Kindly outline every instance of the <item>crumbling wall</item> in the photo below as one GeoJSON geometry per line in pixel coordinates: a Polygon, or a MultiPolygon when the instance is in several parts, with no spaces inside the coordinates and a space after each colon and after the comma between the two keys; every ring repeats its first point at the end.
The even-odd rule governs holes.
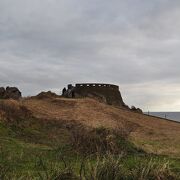
{"type": "MultiPolygon", "coordinates": [[[[119,90],[119,87],[115,85],[107,84],[87,83],[89,84],[76,84],[75,87],[71,86],[73,88],[68,88],[67,92],[67,96],[72,97],[78,98],[79,97],[93,97],[98,98],[110,105],[122,106],[126,106],[125,105],[122,98],[121,94],[119,90]]],[[[70,85],[67,86],[70,87],[70,85]]]]}

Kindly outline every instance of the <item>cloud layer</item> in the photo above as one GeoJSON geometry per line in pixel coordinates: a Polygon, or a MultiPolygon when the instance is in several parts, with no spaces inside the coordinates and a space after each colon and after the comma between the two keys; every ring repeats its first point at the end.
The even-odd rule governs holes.
{"type": "Polygon", "coordinates": [[[126,103],[130,105],[134,104],[146,110],[180,110],[180,73],[179,69],[180,65],[180,0],[160,0],[145,1],[137,0],[85,0],[31,0],[26,1],[22,0],[0,0],[0,86],[13,85],[17,86],[22,90],[24,95],[33,95],[42,90],[46,90],[50,89],[59,92],[61,88],[68,83],[85,82],[99,82],[114,83],[119,85],[126,103]]]}

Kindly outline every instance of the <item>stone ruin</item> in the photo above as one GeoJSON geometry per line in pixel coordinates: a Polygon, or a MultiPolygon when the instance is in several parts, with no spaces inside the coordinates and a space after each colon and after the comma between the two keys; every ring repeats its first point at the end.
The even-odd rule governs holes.
{"type": "Polygon", "coordinates": [[[110,84],[101,84],[93,83],[90,83],[86,84],[77,84],[74,86],[73,87],[70,83],[67,88],[68,89],[64,88],[61,94],[65,97],[70,98],[76,98],[89,97],[97,99],[102,101],[110,105],[121,106],[122,106],[126,107],[125,103],[124,103],[118,86],[110,84]]]}
{"type": "Polygon", "coordinates": [[[62,91],[62,96],[68,98],[79,98],[88,97],[93,98],[108,104],[111,105],[112,105],[125,108],[134,112],[142,113],[142,110],[139,108],[135,108],[133,105],[130,109],[123,101],[123,99],[119,90],[119,86],[110,84],[106,84],[90,83],[84,83],[80,84],[75,84],[75,86],[74,86],[71,84],[68,85],[67,90],[65,87],[62,91]]]}
{"type": "Polygon", "coordinates": [[[6,87],[6,90],[4,87],[0,87],[0,99],[15,99],[16,100],[22,97],[21,93],[18,88],[14,87],[6,87]]]}

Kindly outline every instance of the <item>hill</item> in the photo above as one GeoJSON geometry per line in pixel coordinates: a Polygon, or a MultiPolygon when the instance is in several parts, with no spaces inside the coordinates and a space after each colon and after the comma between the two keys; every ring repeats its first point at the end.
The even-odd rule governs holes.
{"type": "Polygon", "coordinates": [[[126,131],[130,131],[130,136],[132,141],[142,148],[149,152],[154,152],[160,154],[171,154],[180,156],[180,123],[173,122],[164,120],[157,118],[151,117],[137,113],[118,108],[101,103],[92,99],[75,99],[54,98],[50,99],[28,99],[21,102],[38,118],[44,118],[50,121],[51,119],[68,121],[72,121],[84,124],[86,126],[94,127],[99,127],[103,126],[107,128],[120,128],[126,131]]]}
{"type": "Polygon", "coordinates": [[[42,119],[50,122],[54,120],[57,124],[62,122],[76,123],[80,123],[85,126],[94,128],[101,127],[109,128],[114,129],[120,129],[130,134],[130,140],[143,149],[149,152],[161,154],[173,155],[180,156],[180,124],[172,121],[163,120],[159,118],[152,117],[145,115],[137,113],[132,112],[125,109],[118,108],[104,104],[92,99],[87,98],[83,99],[70,99],[57,97],[55,96],[46,97],[38,97],[26,98],[18,102],[18,101],[7,100],[4,102],[11,104],[15,107],[22,106],[26,108],[34,117],[38,119],[42,119]]]}
{"type": "Polygon", "coordinates": [[[142,153],[148,153],[161,155],[171,157],[176,161],[174,167],[179,170],[180,165],[179,159],[180,157],[180,123],[178,123],[133,112],[123,108],[120,108],[108,105],[90,98],[74,99],[63,98],[54,94],[42,93],[39,95],[34,97],[24,98],[18,101],[14,100],[0,100],[0,133],[1,137],[0,142],[0,152],[3,158],[0,159],[0,164],[10,166],[16,172],[27,172],[27,167],[29,167],[28,172],[33,169],[33,164],[39,156],[44,158],[49,161],[56,162],[60,150],[64,157],[70,158],[73,163],[77,155],[80,159],[83,154],[90,154],[98,152],[104,152],[107,150],[114,154],[121,152],[126,154],[130,154],[130,162],[134,153],[140,153],[140,158],[142,153]]]}

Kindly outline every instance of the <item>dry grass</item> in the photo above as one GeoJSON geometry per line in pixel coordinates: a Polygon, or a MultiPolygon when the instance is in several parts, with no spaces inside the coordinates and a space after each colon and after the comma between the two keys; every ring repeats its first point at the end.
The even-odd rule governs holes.
{"type": "MultiPolygon", "coordinates": [[[[138,146],[149,152],[160,154],[166,154],[180,157],[180,123],[177,123],[164,120],[158,118],[150,117],[141,114],[135,113],[101,103],[92,99],[67,99],[56,97],[46,98],[41,99],[37,98],[27,98],[19,102],[12,101],[14,102],[6,101],[14,106],[12,107],[25,107],[37,118],[45,119],[51,121],[51,120],[64,121],[72,121],[80,123],[88,127],[97,128],[102,126],[106,128],[115,129],[123,129],[131,132],[130,139],[138,146]]],[[[0,109],[0,115],[3,116],[3,111],[0,109]]]]}
{"type": "Polygon", "coordinates": [[[166,160],[162,161],[158,161],[158,160],[154,158],[148,159],[147,158],[145,162],[140,162],[136,164],[136,166],[130,169],[125,168],[122,162],[122,155],[118,157],[116,155],[116,157],[111,154],[107,154],[102,157],[102,158],[99,156],[97,157],[96,164],[87,164],[90,166],[86,167],[83,168],[89,168],[87,169],[89,170],[85,169],[84,174],[86,180],[177,180],[179,179],[179,175],[172,172],[169,162],[166,160]]]}
{"type": "Polygon", "coordinates": [[[6,121],[10,122],[18,119],[23,119],[28,118],[32,116],[31,112],[24,106],[19,102],[15,100],[9,99],[7,100],[0,101],[0,119],[6,121]]]}

